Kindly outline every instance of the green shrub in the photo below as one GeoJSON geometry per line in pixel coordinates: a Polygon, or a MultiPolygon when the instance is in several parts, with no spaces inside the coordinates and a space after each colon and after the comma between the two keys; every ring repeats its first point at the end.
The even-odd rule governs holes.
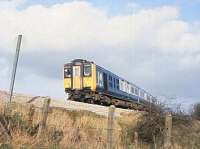
{"type": "Polygon", "coordinates": [[[153,143],[154,141],[154,137],[157,138],[158,138],[162,139],[163,135],[164,129],[165,120],[163,116],[155,114],[156,115],[151,115],[150,117],[148,113],[147,115],[144,115],[143,118],[138,124],[134,131],[137,131],[138,133],[139,138],[144,142],[149,143],[153,143]]]}

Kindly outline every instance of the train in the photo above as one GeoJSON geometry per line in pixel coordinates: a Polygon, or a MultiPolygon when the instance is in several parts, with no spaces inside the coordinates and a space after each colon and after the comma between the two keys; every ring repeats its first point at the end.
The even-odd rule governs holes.
{"type": "Polygon", "coordinates": [[[72,100],[82,102],[94,104],[98,104],[107,106],[111,105],[115,105],[116,107],[132,109],[143,110],[148,110],[149,106],[156,98],[143,89],[110,71],[94,63],[94,62],[82,59],[75,59],[70,62],[65,64],[64,65],[64,87],[65,91],[68,95],[68,100],[72,100]]]}

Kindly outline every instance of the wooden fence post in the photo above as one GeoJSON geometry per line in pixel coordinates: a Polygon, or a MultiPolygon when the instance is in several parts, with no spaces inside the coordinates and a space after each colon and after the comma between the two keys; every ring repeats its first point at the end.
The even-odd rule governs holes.
{"type": "Polygon", "coordinates": [[[115,106],[113,105],[112,104],[109,108],[108,116],[108,120],[107,133],[107,149],[112,149],[113,147],[112,143],[113,139],[112,138],[113,132],[113,128],[114,118],[115,106]]]}
{"type": "Polygon", "coordinates": [[[169,113],[167,113],[165,119],[165,131],[164,144],[164,148],[166,149],[170,149],[171,147],[171,140],[172,126],[172,115],[169,113]]]}
{"type": "Polygon", "coordinates": [[[102,148],[102,129],[100,128],[99,127],[96,131],[96,147],[98,148],[102,148]]]}
{"type": "Polygon", "coordinates": [[[37,137],[38,140],[43,137],[42,136],[42,135],[46,126],[47,116],[48,118],[48,111],[51,98],[50,100],[50,98],[46,98],[44,101],[43,107],[42,110],[42,116],[41,120],[39,124],[39,128],[38,132],[37,137]]]}
{"type": "Polygon", "coordinates": [[[28,125],[31,126],[32,126],[33,118],[35,111],[34,105],[32,103],[29,107],[28,118],[28,125]]]}
{"type": "Polygon", "coordinates": [[[153,139],[154,149],[157,149],[157,146],[156,137],[157,136],[153,135],[153,139]]]}
{"type": "Polygon", "coordinates": [[[10,142],[12,138],[11,137],[7,131],[6,129],[0,121],[0,131],[6,138],[8,142],[10,142]]]}
{"type": "Polygon", "coordinates": [[[138,133],[136,131],[134,134],[134,149],[139,149],[138,142],[138,133]]]}

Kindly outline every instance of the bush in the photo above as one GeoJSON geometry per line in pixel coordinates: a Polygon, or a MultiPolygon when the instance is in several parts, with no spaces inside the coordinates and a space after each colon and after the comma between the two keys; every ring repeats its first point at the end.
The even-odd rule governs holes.
{"type": "Polygon", "coordinates": [[[163,135],[165,122],[165,118],[163,116],[155,114],[150,116],[148,115],[150,114],[145,114],[143,118],[138,124],[135,131],[137,131],[140,139],[144,142],[148,143],[152,143],[155,141],[152,139],[156,138],[158,138],[162,139],[163,135]]]}
{"type": "Polygon", "coordinates": [[[12,115],[8,115],[0,114],[0,121],[6,129],[8,129],[8,125],[10,122],[10,131],[12,131],[16,129],[18,129],[24,132],[27,132],[28,135],[33,136],[37,134],[39,126],[37,123],[37,125],[33,125],[29,126],[28,124],[29,123],[25,121],[19,113],[15,113],[12,115]]]}
{"type": "Polygon", "coordinates": [[[56,128],[52,127],[52,129],[51,127],[49,131],[48,129],[48,139],[49,143],[53,144],[54,146],[55,148],[55,146],[58,147],[57,145],[59,144],[62,139],[63,139],[64,135],[62,130],[57,130],[56,128]]]}
{"type": "Polygon", "coordinates": [[[131,124],[125,125],[120,124],[121,128],[122,128],[121,133],[121,141],[127,145],[133,144],[134,142],[134,137],[136,131],[138,134],[138,136],[141,142],[153,144],[152,143],[155,141],[153,140],[158,138],[162,140],[163,133],[164,129],[165,119],[164,117],[157,113],[150,113],[152,114],[147,113],[146,114],[145,113],[137,124],[136,126],[131,124]]]}
{"type": "Polygon", "coordinates": [[[193,108],[192,116],[197,119],[200,120],[200,103],[196,103],[193,108]]]}
{"type": "MultiPolygon", "coordinates": [[[[172,114],[173,121],[172,123],[174,128],[181,128],[188,127],[192,125],[191,117],[187,115],[183,112],[177,108],[175,112],[174,113],[171,109],[167,108],[163,105],[157,105],[159,106],[154,106],[154,108],[152,108],[152,111],[148,113],[145,113],[137,124],[137,126],[136,127],[131,125],[125,127],[121,127],[123,128],[122,130],[121,137],[122,141],[128,141],[128,145],[130,141],[131,142],[133,143],[134,137],[134,133],[137,132],[140,140],[141,141],[145,143],[152,144],[156,141],[157,145],[161,145],[163,144],[165,129],[165,117],[168,112],[172,114]],[[128,138],[129,139],[124,139],[124,138],[128,138]]],[[[200,104],[199,106],[199,114],[200,112],[200,104]]],[[[186,132],[182,130],[181,132],[186,132]]]]}

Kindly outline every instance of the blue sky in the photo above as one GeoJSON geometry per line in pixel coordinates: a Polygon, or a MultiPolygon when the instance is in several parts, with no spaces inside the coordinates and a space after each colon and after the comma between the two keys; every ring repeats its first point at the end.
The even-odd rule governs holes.
{"type": "MultiPolygon", "coordinates": [[[[88,0],[86,1],[97,7],[101,8],[109,12],[110,15],[118,15],[125,14],[136,11],[141,8],[145,9],[146,8],[151,8],[163,6],[174,6],[180,9],[182,19],[191,22],[195,22],[199,20],[200,16],[200,0],[88,0]],[[131,5],[132,7],[129,6],[131,5]]],[[[73,0],[27,0],[24,5],[23,5],[18,8],[25,8],[29,6],[39,4],[47,6],[51,6],[55,4],[62,4],[66,2],[70,2],[73,0]]]]}
{"type": "Polygon", "coordinates": [[[67,96],[64,94],[62,70],[63,64],[68,62],[75,58],[81,58],[93,61],[102,66],[134,83],[150,92],[156,96],[177,97],[178,102],[184,103],[188,105],[198,101],[200,97],[199,89],[200,75],[199,64],[200,66],[200,8],[199,10],[200,0],[170,0],[166,1],[162,0],[107,0],[69,1],[59,0],[55,1],[51,0],[26,0],[22,3],[23,0],[0,1],[0,20],[1,27],[0,42],[0,90],[8,90],[9,86],[13,55],[15,50],[17,35],[19,33],[23,34],[22,52],[20,57],[18,75],[17,73],[15,90],[16,92],[37,95],[51,96],[59,99],[63,99],[67,96]]]}

